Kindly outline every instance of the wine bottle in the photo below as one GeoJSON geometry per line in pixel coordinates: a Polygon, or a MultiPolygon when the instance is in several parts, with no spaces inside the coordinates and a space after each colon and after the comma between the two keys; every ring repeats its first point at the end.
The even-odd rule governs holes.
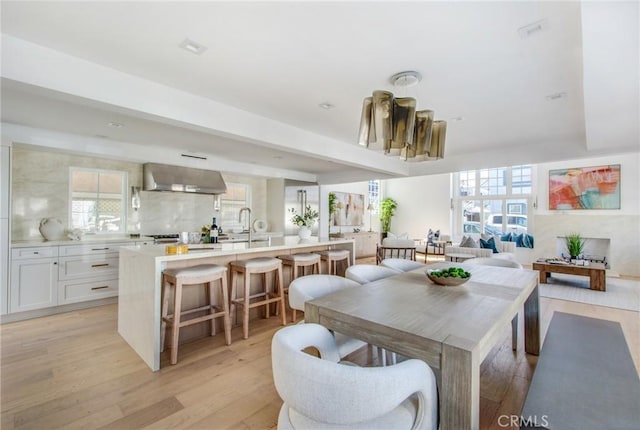
{"type": "Polygon", "coordinates": [[[210,231],[210,235],[212,243],[218,243],[218,238],[219,232],[218,227],[216,223],[216,217],[213,217],[212,222],[211,230],[210,231]]]}

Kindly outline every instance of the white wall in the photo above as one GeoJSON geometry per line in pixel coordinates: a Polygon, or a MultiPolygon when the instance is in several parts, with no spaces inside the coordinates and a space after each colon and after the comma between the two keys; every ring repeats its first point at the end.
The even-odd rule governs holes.
{"type": "MultiPolygon", "coordinates": [[[[11,237],[13,241],[43,239],[38,230],[40,219],[47,217],[59,218],[64,225],[68,225],[69,215],[69,166],[127,171],[128,186],[142,186],[142,164],[98,157],[90,155],[79,155],[52,151],[36,146],[21,144],[13,144],[12,173],[11,237]]],[[[197,194],[141,191],[141,209],[137,212],[142,234],[165,234],[183,231],[200,231],[202,225],[211,223],[212,217],[217,215],[213,209],[213,196],[197,194]]],[[[252,189],[251,202],[253,219],[267,219],[267,179],[227,174],[223,172],[224,182],[250,184],[252,189]]],[[[127,216],[132,217],[133,211],[127,203],[127,216]]]]}
{"type": "Polygon", "coordinates": [[[451,193],[450,174],[435,175],[385,180],[383,187],[384,197],[391,197],[399,204],[391,221],[391,231],[397,234],[408,233],[410,239],[425,238],[429,229],[440,230],[442,234],[451,234],[451,193]]]}
{"type": "MultiPolygon", "coordinates": [[[[365,211],[363,219],[364,225],[360,227],[362,231],[368,231],[370,227],[370,215],[366,208],[369,204],[368,195],[368,181],[358,182],[341,184],[325,185],[320,185],[320,210],[321,214],[319,228],[319,235],[323,237],[327,236],[329,218],[328,211],[328,197],[330,192],[342,192],[360,194],[365,195],[364,202],[365,211]]],[[[379,221],[377,216],[374,212],[371,216],[371,227],[372,231],[379,231],[379,221]]],[[[330,233],[336,233],[340,231],[345,232],[353,232],[353,227],[338,227],[332,226],[330,233]]]]}
{"type": "Polygon", "coordinates": [[[531,257],[556,256],[556,238],[575,231],[585,237],[610,239],[610,264],[612,273],[630,276],[640,276],[640,152],[620,155],[541,164],[537,168],[538,177],[537,190],[539,208],[534,211],[535,247],[531,257]],[[548,172],[553,169],[594,166],[620,163],[621,167],[621,210],[590,210],[552,211],[548,210],[548,172]]]}
{"type": "MultiPolygon", "coordinates": [[[[611,275],[617,274],[640,277],[640,152],[618,155],[540,164],[536,166],[537,172],[536,194],[538,198],[538,208],[533,210],[530,234],[534,235],[535,249],[516,248],[516,257],[522,264],[529,264],[540,257],[556,257],[556,237],[575,231],[586,237],[611,239],[610,254],[611,275]],[[594,166],[609,164],[621,164],[621,210],[611,210],[548,211],[548,171],[552,169],[594,166]]],[[[437,175],[387,180],[383,182],[384,195],[394,198],[399,205],[392,222],[392,232],[399,233],[408,232],[410,237],[417,238],[424,237],[429,228],[440,229],[442,233],[449,234],[452,221],[452,213],[450,209],[450,174],[437,175]]]]}

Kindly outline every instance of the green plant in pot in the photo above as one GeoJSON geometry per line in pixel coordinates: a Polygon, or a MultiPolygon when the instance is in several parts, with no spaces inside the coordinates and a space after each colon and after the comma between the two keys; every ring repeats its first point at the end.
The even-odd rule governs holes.
{"type": "Polygon", "coordinates": [[[394,211],[397,207],[397,202],[389,197],[382,200],[380,207],[380,217],[382,233],[382,238],[386,237],[390,230],[391,223],[391,219],[394,214],[394,211]]]}
{"type": "Polygon", "coordinates": [[[331,227],[333,215],[335,213],[336,207],[336,195],[333,191],[328,194],[328,199],[329,221],[329,227],[328,232],[330,236],[331,234],[331,227]]]}
{"type": "Polygon", "coordinates": [[[572,233],[565,236],[565,241],[568,253],[572,259],[576,259],[581,255],[584,248],[585,241],[580,235],[579,233],[572,233]]]}

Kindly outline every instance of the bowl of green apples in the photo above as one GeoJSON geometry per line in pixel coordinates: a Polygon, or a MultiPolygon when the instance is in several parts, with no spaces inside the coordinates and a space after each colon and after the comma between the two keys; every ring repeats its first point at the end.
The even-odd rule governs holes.
{"type": "Polygon", "coordinates": [[[448,267],[450,268],[436,269],[427,269],[425,272],[429,279],[436,284],[446,286],[458,286],[463,284],[471,278],[471,273],[460,267],[448,267]]]}

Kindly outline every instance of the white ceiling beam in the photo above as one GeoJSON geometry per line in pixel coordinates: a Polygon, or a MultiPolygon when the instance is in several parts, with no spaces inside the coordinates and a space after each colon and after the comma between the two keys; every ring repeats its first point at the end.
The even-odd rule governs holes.
{"type": "Polygon", "coordinates": [[[10,36],[2,34],[2,77],[20,82],[127,109],[181,123],[208,130],[213,134],[255,143],[280,150],[312,156],[319,154],[328,159],[351,163],[362,168],[375,170],[390,175],[406,176],[408,169],[404,163],[394,159],[381,157],[356,145],[351,145],[245,111],[199,96],[156,83],[10,36]]]}

